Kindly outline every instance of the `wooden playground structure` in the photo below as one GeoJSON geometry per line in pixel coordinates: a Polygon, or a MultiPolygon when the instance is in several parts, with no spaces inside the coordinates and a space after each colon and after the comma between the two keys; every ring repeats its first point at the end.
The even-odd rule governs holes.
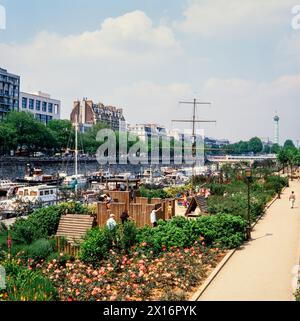
{"type": "Polygon", "coordinates": [[[109,194],[113,201],[108,207],[106,203],[100,202],[98,203],[97,212],[97,223],[99,227],[104,227],[111,214],[115,214],[115,219],[118,223],[121,221],[120,217],[123,212],[127,211],[131,220],[132,220],[136,223],[137,227],[142,227],[146,225],[151,225],[150,220],[150,215],[153,210],[162,209],[157,214],[157,219],[168,220],[175,216],[175,199],[166,199],[154,198],[150,199],[142,197],[136,197],[133,200],[129,191],[122,192],[120,191],[109,191],[109,194]]]}

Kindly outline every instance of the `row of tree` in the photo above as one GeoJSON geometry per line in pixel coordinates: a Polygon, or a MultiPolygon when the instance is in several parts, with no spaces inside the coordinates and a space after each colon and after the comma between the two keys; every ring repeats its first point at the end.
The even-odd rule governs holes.
{"type": "MultiPolygon", "coordinates": [[[[75,130],[70,121],[66,120],[52,120],[46,126],[35,119],[31,113],[21,112],[10,112],[4,121],[0,122],[0,154],[5,155],[9,155],[12,151],[15,153],[24,153],[31,154],[35,152],[41,152],[47,155],[53,155],[53,154],[75,148],[75,130]]],[[[298,160],[297,155],[298,150],[291,140],[287,140],[282,148],[278,145],[268,146],[264,146],[262,142],[257,136],[247,141],[241,141],[237,143],[229,145],[219,150],[214,150],[215,153],[230,154],[234,154],[239,155],[243,154],[276,153],[281,164],[288,164],[292,163],[294,159],[298,160]]],[[[101,143],[96,138],[99,130],[106,128],[105,124],[100,123],[93,126],[90,130],[83,134],[79,132],[79,144],[78,148],[88,154],[95,154],[101,143]]],[[[175,150],[182,149],[182,143],[172,140],[171,143],[171,156],[175,150]]],[[[145,146],[140,142],[141,148],[144,152],[150,153],[153,146],[144,144],[145,146]]],[[[127,145],[127,150],[140,140],[135,136],[134,139],[129,141],[127,145]]],[[[121,135],[130,135],[127,133],[116,133],[117,139],[117,148],[121,139],[121,135]]],[[[161,141],[156,144],[161,152],[164,147],[161,141]]],[[[212,153],[211,149],[207,148],[206,153],[212,153]]]]}

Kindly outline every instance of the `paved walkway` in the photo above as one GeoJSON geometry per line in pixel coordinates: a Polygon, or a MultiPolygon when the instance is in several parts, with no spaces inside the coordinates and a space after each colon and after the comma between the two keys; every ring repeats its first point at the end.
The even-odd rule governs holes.
{"type": "Polygon", "coordinates": [[[300,254],[300,182],[290,182],[290,188],[286,189],[281,200],[277,200],[270,208],[262,220],[256,225],[252,234],[253,240],[245,245],[242,249],[237,251],[230,259],[200,298],[200,301],[287,301],[295,300],[293,294],[296,288],[297,276],[300,254]],[[295,210],[290,209],[288,199],[292,190],[294,190],[297,198],[295,210]]]}

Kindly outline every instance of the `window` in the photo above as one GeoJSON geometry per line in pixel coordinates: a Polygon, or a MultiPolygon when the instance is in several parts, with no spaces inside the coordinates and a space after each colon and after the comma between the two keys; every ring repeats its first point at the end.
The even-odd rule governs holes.
{"type": "Polygon", "coordinates": [[[28,190],[25,190],[24,192],[24,196],[28,196],[29,194],[28,190]]]}
{"type": "Polygon", "coordinates": [[[29,109],[33,110],[34,108],[34,99],[29,99],[29,109]]]}
{"type": "Polygon", "coordinates": [[[41,115],[41,122],[42,122],[46,124],[47,122],[47,116],[45,115],[41,115]]]}
{"type": "Polygon", "coordinates": [[[47,112],[47,102],[43,102],[42,105],[42,110],[43,112],[47,112]]]}
{"type": "Polygon", "coordinates": [[[22,98],[22,108],[25,108],[23,109],[27,108],[27,98],[23,97],[22,98]]]}
{"type": "Polygon", "coordinates": [[[53,190],[51,190],[50,193],[52,196],[54,194],[53,190]]]}
{"type": "Polygon", "coordinates": [[[30,194],[30,196],[35,197],[37,196],[37,192],[35,191],[31,191],[30,194]]]}
{"type": "Polygon", "coordinates": [[[50,103],[48,105],[48,111],[49,113],[53,113],[53,105],[54,104],[50,103]]]}
{"type": "Polygon", "coordinates": [[[40,196],[43,196],[44,194],[44,192],[42,191],[40,191],[40,196]]]}
{"type": "Polygon", "coordinates": [[[45,191],[45,195],[49,195],[49,191],[45,191]]]}
{"type": "Polygon", "coordinates": [[[54,112],[55,114],[59,114],[59,106],[60,105],[56,104],[54,106],[54,112]]]}
{"type": "Polygon", "coordinates": [[[36,110],[39,111],[40,111],[41,107],[41,101],[37,100],[36,101],[36,110]]]}
{"type": "Polygon", "coordinates": [[[47,116],[47,120],[46,121],[47,123],[51,121],[53,118],[52,116],[47,116]]]}

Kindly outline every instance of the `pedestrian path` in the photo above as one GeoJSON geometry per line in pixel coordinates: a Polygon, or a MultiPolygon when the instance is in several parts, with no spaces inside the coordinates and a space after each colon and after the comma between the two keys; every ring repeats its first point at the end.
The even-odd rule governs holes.
{"type": "Polygon", "coordinates": [[[296,287],[298,267],[300,258],[300,181],[290,182],[290,188],[286,189],[283,194],[281,199],[276,201],[269,209],[266,214],[254,228],[252,235],[253,240],[244,245],[242,249],[236,251],[199,299],[199,301],[293,301],[296,287]],[[295,209],[289,209],[289,196],[291,191],[295,191],[296,197],[295,209]]]}

